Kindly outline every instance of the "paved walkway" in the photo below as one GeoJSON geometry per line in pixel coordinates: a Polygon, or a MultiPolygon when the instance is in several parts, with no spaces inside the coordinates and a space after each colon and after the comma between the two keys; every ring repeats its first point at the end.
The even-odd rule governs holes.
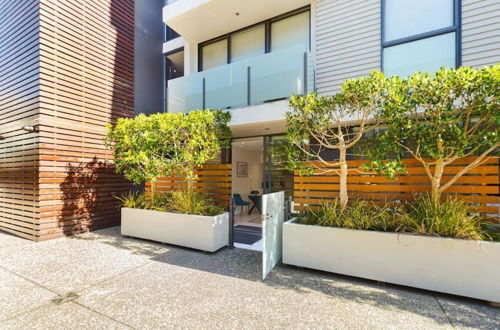
{"type": "Polygon", "coordinates": [[[214,254],[206,254],[181,248],[121,237],[117,227],[69,238],[60,239],[39,243],[32,243],[0,232],[0,329],[95,329],[230,328],[253,329],[282,328],[292,329],[363,328],[397,328],[420,329],[449,328],[500,328],[500,310],[476,301],[334,275],[282,266],[275,269],[266,281],[260,281],[260,254],[255,251],[236,249],[225,249],[214,254]]]}

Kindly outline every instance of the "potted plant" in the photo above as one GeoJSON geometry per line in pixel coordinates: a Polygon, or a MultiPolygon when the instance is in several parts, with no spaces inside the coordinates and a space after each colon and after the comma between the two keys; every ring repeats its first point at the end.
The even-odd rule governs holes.
{"type": "Polygon", "coordinates": [[[229,232],[229,214],[219,207],[215,206],[207,197],[195,189],[196,175],[196,168],[219,156],[222,145],[230,142],[230,130],[227,125],[231,115],[225,112],[208,110],[190,112],[186,114],[178,113],[164,113],[147,116],[141,115],[131,119],[120,118],[114,126],[108,126],[106,144],[114,152],[117,171],[136,184],[149,183],[151,188],[149,192],[136,193],[132,192],[119,198],[122,202],[121,234],[213,252],[227,245],[229,232]],[[160,176],[183,176],[187,184],[185,189],[163,193],[156,191],[156,181],[160,176]]]}
{"type": "Polygon", "coordinates": [[[375,139],[377,143],[370,167],[390,177],[404,169],[402,158],[403,151],[420,161],[429,180],[428,193],[416,196],[413,202],[380,206],[368,201],[355,200],[344,206],[339,201],[325,201],[319,209],[304,212],[283,225],[283,263],[293,265],[481,299],[500,303],[500,283],[497,276],[500,271],[500,236],[493,226],[484,224],[482,215],[471,213],[468,202],[441,195],[451,185],[472,169],[485,163],[499,160],[488,157],[498,149],[500,107],[498,103],[499,65],[476,70],[468,68],[449,70],[443,69],[433,76],[419,73],[404,79],[392,77],[384,92],[381,112],[387,129],[375,139]],[[444,169],[459,157],[474,155],[478,159],[456,171],[448,171],[444,169]]]}

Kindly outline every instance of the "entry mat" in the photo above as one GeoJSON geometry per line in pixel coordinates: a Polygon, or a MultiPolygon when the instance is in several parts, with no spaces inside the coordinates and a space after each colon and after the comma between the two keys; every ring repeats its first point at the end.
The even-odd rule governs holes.
{"type": "Polygon", "coordinates": [[[262,228],[260,227],[252,226],[238,225],[234,227],[234,242],[239,243],[246,244],[250,245],[258,241],[262,238],[262,228]]]}

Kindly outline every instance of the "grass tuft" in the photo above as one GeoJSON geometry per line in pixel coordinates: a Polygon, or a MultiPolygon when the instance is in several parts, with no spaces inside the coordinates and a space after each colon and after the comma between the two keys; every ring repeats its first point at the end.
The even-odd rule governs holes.
{"type": "Polygon", "coordinates": [[[179,190],[170,193],[162,194],[156,194],[152,196],[144,192],[130,191],[119,196],[115,196],[123,207],[144,209],[198,215],[214,216],[222,213],[225,211],[221,207],[214,205],[206,195],[199,192],[193,192],[189,193],[183,190],[179,190]]]}
{"type": "Polygon", "coordinates": [[[413,201],[401,206],[392,206],[388,205],[378,206],[372,202],[360,200],[352,201],[343,211],[337,201],[326,203],[316,210],[300,214],[296,222],[304,224],[337,227],[342,228],[391,232],[400,232],[432,236],[446,237],[476,240],[491,240],[498,237],[490,234],[493,230],[486,230],[479,216],[468,214],[468,206],[464,202],[453,199],[444,200],[436,205],[428,194],[420,195],[413,201]]]}

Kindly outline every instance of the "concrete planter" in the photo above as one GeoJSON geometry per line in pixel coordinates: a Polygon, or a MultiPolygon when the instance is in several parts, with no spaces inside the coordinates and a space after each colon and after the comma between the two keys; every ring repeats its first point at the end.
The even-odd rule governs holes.
{"type": "Polygon", "coordinates": [[[223,247],[228,245],[229,229],[229,213],[225,213],[215,216],[203,216],[174,213],[140,209],[126,208],[121,208],[121,234],[124,235],[192,248],[210,252],[214,252],[223,247]]]}
{"type": "Polygon", "coordinates": [[[497,303],[500,302],[500,242],[474,241],[458,239],[358,230],[297,224],[293,219],[283,224],[283,262],[287,264],[408,286],[453,294],[485,300],[497,303]]]}

